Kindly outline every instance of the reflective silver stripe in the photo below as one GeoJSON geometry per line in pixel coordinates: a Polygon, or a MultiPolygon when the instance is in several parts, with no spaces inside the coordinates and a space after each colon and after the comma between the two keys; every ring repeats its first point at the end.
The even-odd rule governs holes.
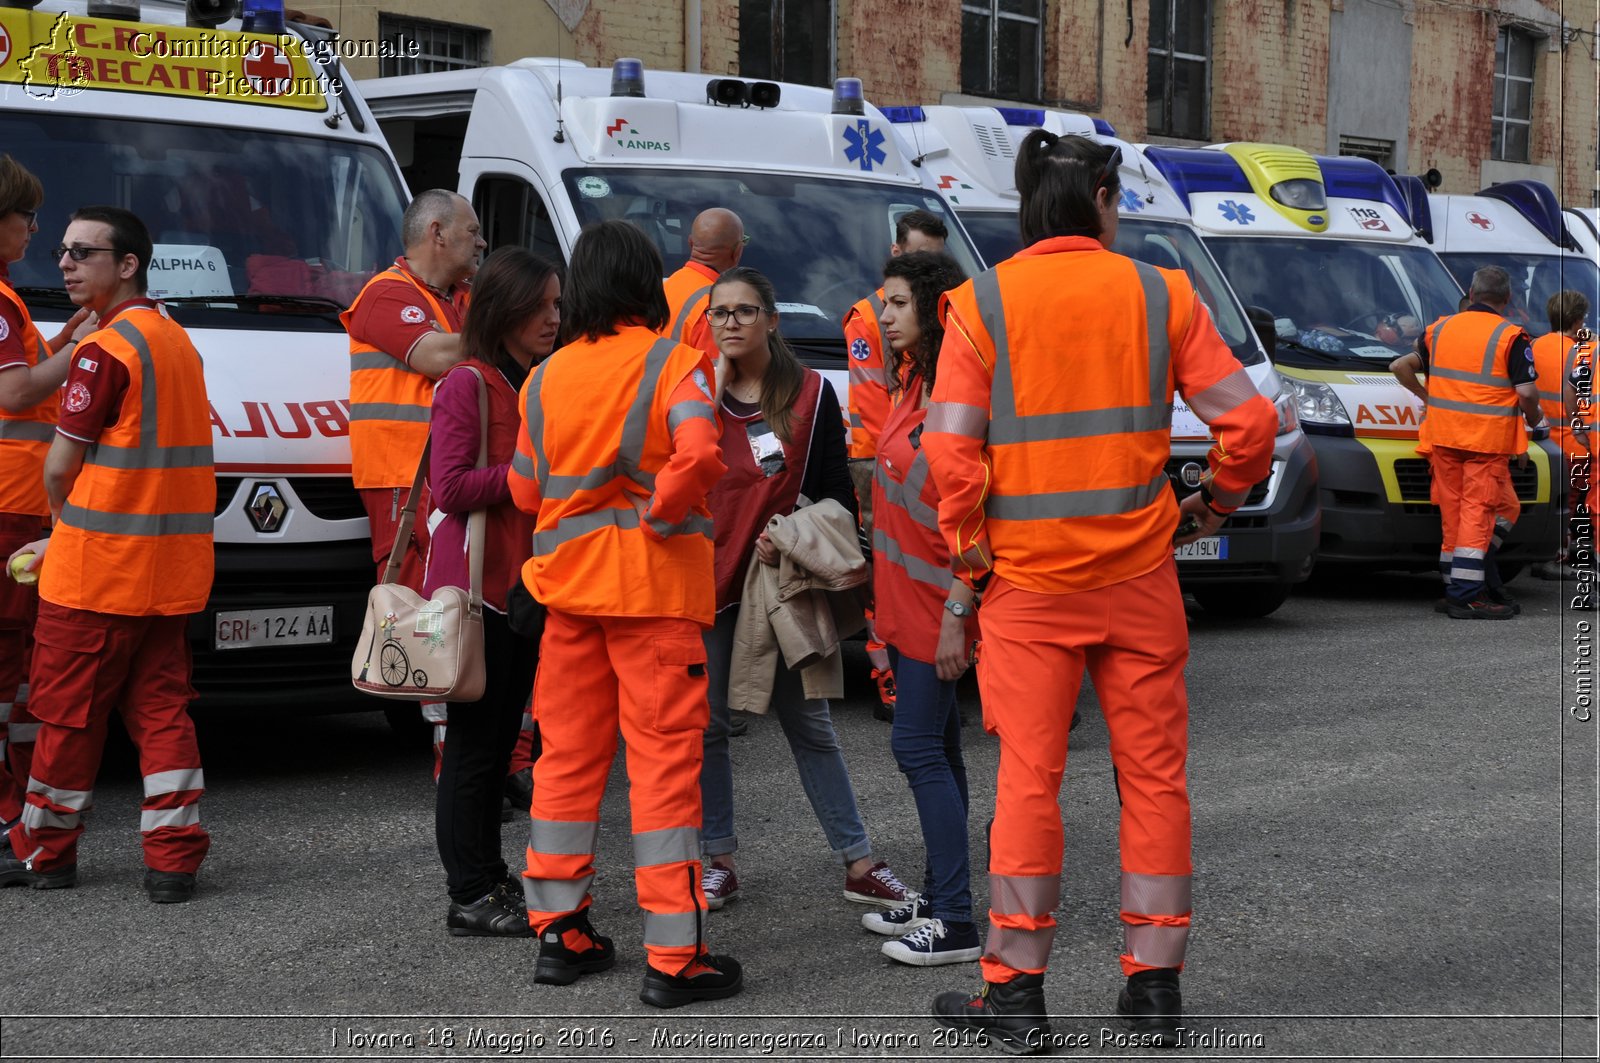
{"type": "Polygon", "coordinates": [[[594,854],[598,828],[598,822],[568,821],[553,821],[534,818],[530,820],[529,849],[537,853],[548,855],[590,855],[594,854]]]}
{"type": "Polygon", "coordinates": [[[1537,394],[1542,401],[1551,402],[1559,402],[1563,401],[1563,394],[1540,390],[1537,394]]]}
{"type": "Polygon", "coordinates": [[[1481,372],[1484,378],[1496,380],[1505,379],[1493,376],[1494,362],[1500,339],[1508,331],[1515,327],[1511,322],[1507,321],[1495,327],[1486,343],[1481,372]]]}
{"type": "Polygon", "coordinates": [[[69,502],[62,509],[62,523],[84,531],[123,535],[156,536],[191,534],[210,534],[215,526],[213,513],[128,514],[104,512],[85,509],[69,502]]]}
{"type": "Polygon", "coordinates": [[[178,828],[198,825],[200,816],[198,803],[190,803],[175,808],[163,809],[146,809],[141,811],[140,826],[141,831],[147,833],[164,828],[178,828]]]}
{"type": "Polygon", "coordinates": [[[1458,547],[1454,550],[1455,557],[1482,560],[1486,557],[1486,551],[1481,548],[1458,547]]]}
{"type": "Polygon", "coordinates": [[[33,778],[29,778],[26,792],[41,795],[52,804],[60,807],[81,811],[92,807],[93,790],[79,790],[53,787],[33,778]]]}
{"type": "Polygon", "coordinates": [[[715,411],[709,402],[698,400],[679,402],[668,409],[668,431],[674,434],[680,425],[692,419],[699,418],[707,420],[714,428],[719,427],[715,411]]]}
{"type": "Polygon", "coordinates": [[[5,751],[7,743],[4,738],[0,738],[0,763],[4,763],[5,751]]]}
{"type": "Polygon", "coordinates": [[[1184,961],[1189,930],[1188,926],[1124,925],[1125,950],[1137,963],[1152,967],[1173,968],[1180,967],[1184,961]]]}
{"type": "Polygon", "coordinates": [[[858,429],[864,428],[864,423],[858,413],[852,412],[849,417],[849,427],[858,429]]]}
{"type": "Polygon", "coordinates": [[[700,833],[696,827],[681,827],[661,829],[633,834],[632,838],[635,868],[697,860],[699,855],[700,833]]]}
{"type": "Polygon", "coordinates": [[[904,483],[893,481],[880,460],[874,473],[876,481],[883,488],[886,500],[891,504],[904,509],[918,524],[936,533],[939,529],[937,511],[922,501],[921,494],[928,475],[928,464],[920,451],[916,456],[904,483]]]}
{"type": "Polygon", "coordinates": [[[694,291],[680,309],[668,335],[678,341],[683,342],[683,334],[695,305],[701,297],[708,295],[712,285],[707,285],[694,291]]]}
{"type": "Polygon", "coordinates": [[[0,420],[0,440],[11,440],[37,442],[51,442],[56,434],[56,425],[28,420],[8,420],[0,420]]]}
{"type": "Polygon", "coordinates": [[[1171,296],[1158,270],[1143,263],[1133,262],[1145,297],[1146,327],[1150,368],[1148,404],[1139,406],[1026,415],[1018,413],[1002,302],[996,271],[991,269],[973,279],[974,293],[981,319],[995,347],[988,442],[994,445],[1149,431],[1168,431],[1171,423],[1171,404],[1166,387],[1171,355],[1167,327],[1171,296]]]}
{"type": "Polygon", "coordinates": [[[1199,419],[1209,425],[1260,394],[1247,373],[1241,367],[1219,381],[1192,396],[1186,396],[1189,407],[1199,419]]]}
{"type": "Polygon", "coordinates": [[[41,725],[37,723],[13,723],[8,725],[9,740],[13,747],[23,744],[35,743],[41,725]]]}
{"type": "Polygon", "coordinates": [[[392,370],[410,373],[420,376],[424,375],[401,359],[396,358],[382,351],[353,353],[350,355],[352,371],[369,370],[392,370]]]}
{"type": "Polygon", "coordinates": [[[535,721],[531,713],[525,711],[522,716],[520,730],[524,732],[530,732],[536,729],[535,721]]]}
{"type": "Polygon", "coordinates": [[[13,707],[13,703],[6,702],[0,704],[0,723],[8,723],[10,718],[13,707]]]}
{"type": "Polygon", "coordinates": [[[84,463],[102,467],[126,470],[139,469],[173,469],[209,467],[213,465],[213,451],[210,445],[151,447],[142,444],[135,447],[120,447],[95,442],[86,450],[84,463]]]}
{"type": "Polygon", "coordinates": [[[588,874],[572,880],[558,880],[522,877],[525,906],[531,912],[564,913],[576,911],[583,906],[593,880],[593,874],[588,874]]]}
{"type": "Polygon", "coordinates": [[[422,702],[419,707],[421,715],[425,721],[440,723],[448,723],[448,703],[442,702],[422,702]]]}
{"type": "Polygon", "coordinates": [[[657,518],[651,517],[645,519],[651,529],[664,538],[676,535],[688,535],[699,534],[711,539],[714,534],[713,524],[710,518],[691,512],[678,524],[669,524],[657,518]]]}
{"type": "Polygon", "coordinates": [[[924,423],[924,431],[928,433],[948,433],[981,440],[986,439],[989,422],[989,410],[973,405],[947,401],[929,403],[924,423]]]}
{"type": "Polygon", "coordinates": [[[1447,367],[1437,367],[1430,370],[1431,375],[1441,378],[1499,387],[1513,387],[1508,377],[1502,376],[1486,375],[1464,370],[1459,370],[1447,367]]]}
{"type": "Polygon", "coordinates": [[[425,423],[431,421],[431,407],[405,404],[385,403],[355,403],[350,406],[349,420],[352,422],[369,420],[415,422],[425,423]]]}
{"type": "Polygon", "coordinates": [[[1430,407],[1467,413],[1494,416],[1515,417],[1519,413],[1517,406],[1503,406],[1445,399],[1430,395],[1427,402],[1430,407]]]}
{"type": "Polygon", "coordinates": [[[986,516],[998,520],[1039,520],[1112,515],[1133,512],[1155,502],[1170,485],[1165,473],[1161,471],[1147,484],[1138,486],[1054,492],[1020,495],[990,495],[985,504],[986,516]]]}
{"type": "Polygon", "coordinates": [[[532,553],[537,556],[544,556],[555,552],[561,545],[604,528],[611,527],[627,530],[639,527],[639,514],[630,507],[607,509],[578,514],[561,519],[552,529],[535,533],[532,542],[532,553]]]}
{"type": "Polygon", "coordinates": [[[520,475],[528,479],[536,479],[536,472],[533,459],[519,450],[513,453],[511,464],[512,469],[520,475]]]}
{"type": "Polygon", "coordinates": [[[40,806],[29,803],[23,806],[20,821],[23,827],[29,830],[47,828],[70,830],[78,828],[81,823],[81,816],[77,812],[61,815],[40,806]]]}
{"type": "Polygon", "coordinates": [[[1125,913],[1134,913],[1151,916],[1180,916],[1191,912],[1191,894],[1192,878],[1188,875],[1158,875],[1123,872],[1121,876],[1121,910],[1125,913]]]}
{"type": "Polygon", "coordinates": [[[882,555],[884,561],[902,568],[911,579],[937,588],[942,593],[949,591],[954,577],[949,567],[941,568],[918,557],[906,555],[896,540],[888,536],[879,525],[873,532],[873,546],[875,551],[882,555]]]}
{"type": "Polygon", "coordinates": [[[30,686],[26,681],[19,685],[15,699],[15,703],[19,705],[24,704],[28,701],[30,692],[30,686]]]}
{"type": "MultiPolygon", "coordinates": [[[[1513,387],[1507,375],[1497,375],[1493,372],[1495,356],[1501,338],[1506,331],[1515,327],[1511,322],[1503,322],[1492,331],[1486,345],[1480,371],[1474,372],[1429,364],[1428,374],[1442,378],[1497,387],[1513,387]]],[[[1445,324],[1454,320],[1458,315],[1453,315],[1438,323],[1429,341],[1430,360],[1435,364],[1439,357],[1438,341],[1445,324]]],[[[1450,409],[1458,408],[1430,397],[1428,403],[1450,409]]],[[[1477,412],[1472,410],[1465,410],[1461,412],[1477,412]]]]}
{"type": "Polygon", "coordinates": [[[1249,495],[1249,488],[1235,491],[1219,489],[1213,484],[1211,488],[1213,499],[1217,504],[1224,507],[1237,508],[1247,500],[1249,495]]]}
{"type": "Polygon", "coordinates": [[[1047,968],[1050,950],[1053,944],[1054,926],[1032,930],[1003,927],[991,924],[985,947],[984,956],[1013,969],[1035,971],[1047,968]]]}
{"type": "Polygon", "coordinates": [[[179,769],[153,773],[144,777],[144,794],[148,798],[164,794],[193,790],[203,790],[205,786],[203,771],[199,767],[190,769],[179,769]]]}
{"type": "Polygon", "coordinates": [[[703,939],[701,912],[663,914],[654,912],[646,912],[643,940],[646,946],[670,947],[693,946],[703,939]]]}
{"type": "Polygon", "coordinates": [[[990,908],[992,913],[1040,917],[1048,914],[1056,908],[1060,899],[1060,874],[1040,876],[1005,876],[990,873],[990,908]]]}

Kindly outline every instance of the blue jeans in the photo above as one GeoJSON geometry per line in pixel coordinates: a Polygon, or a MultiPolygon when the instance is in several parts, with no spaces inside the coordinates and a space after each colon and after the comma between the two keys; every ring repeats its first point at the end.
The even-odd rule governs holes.
{"type": "Polygon", "coordinates": [[[956,703],[956,683],[939,680],[934,665],[903,655],[891,647],[890,652],[896,677],[897,696],[891,736],[891,750],[912,791],[926,848],[926,869],[922,892],[929,900],[932,916],[946,921],[969,922],[973,921],[968,844],[968,785],[961,745],[960,719],[956,703]]]}
{"type": "MultiPolygon", "coordinates": [[[[805,700],[800,674],[787,668],[779,657],[771,705],[789,743],[803,787],[834,854],[846,865],[872,852],[861,818],[826,700],[805,700]]],[[[738,845],[734,829],[732,767],[727,735],[731,720],[728,699],[730,661],[738,610],[729,609],[718,615],[716,624],[705,632],[711,722],[705,733],[701,785],[703,809],[702,846],[706,857],[735,853],[738,845]]]]}

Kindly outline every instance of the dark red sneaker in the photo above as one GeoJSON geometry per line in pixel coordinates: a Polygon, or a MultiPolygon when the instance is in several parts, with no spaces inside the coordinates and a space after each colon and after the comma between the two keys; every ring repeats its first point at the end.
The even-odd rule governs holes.
{"type": "Polygon", "coordinates": [[[916,892],[908,888],[888,866],[885,861],[878,861],[863,875],[856,877],[847,875],[844,890],[844,897],[852,902],[891,908],[900,907],[917,896],[916,892]]]}
{"type": "Polygon", "coordinates": [[[1486,596],[1481,595],[1467,603],[1459,603],[1451,599],[1445,599],[1445,613],[1453,619],[1480,620],[1510,620],[1516,615],[1511,607],[1490,601],[1486,596]]]}

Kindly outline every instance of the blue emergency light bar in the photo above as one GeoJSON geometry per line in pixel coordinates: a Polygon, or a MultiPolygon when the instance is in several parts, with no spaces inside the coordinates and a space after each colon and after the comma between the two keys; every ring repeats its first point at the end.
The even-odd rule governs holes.
{"type": "Polygon", "coordinates": [[[922,106],[888,106],[879,108],[889,122],[897,124],[904,124],[927,121],[926,112],[922,106]]]}
{"type": "Polygon", "coordinates": [[[1045,111],[1040,109],[1000,107],[995,109],[1008,126],[1027,126],[1038,127],[1043,125],[1045,120],[1045,111]]]}
{"type": "Polygon", "coordinates": [[[1116,131],[1112,124],[1105,120],[1100,118],[1093,118],[1092,123],[1097,134],[1102,136],[1115,138],[1117,135],[1116,131]]]}
{"type": "Polygon", "coordinates": [[[285,32],[285,14],[283,0],[243,0],[241,15],[241,31],[265,34],[277,34],[285,32]]]}
{"type": "Polygon", "coordinates": [[[1390,206],[1403,217],[1410,217],[1410,211],[1406,200],[1387,171],[1372,160],[1350,156],[1331,157],[1314,156],[1322,174],[1327,197],[1356,199],[1382,202],[1390,206]]]}
{"type": "Polygon", "coordinates": [[[865,101],[861,79],[850,77],[837,78],[834,84],[832,113],[860,116],[865,114],[865,101]]]}
{"type": "Polygon", "coordinates": [[[1433,240],[1433,229],[1431,221],[1431,208],[1428,196],[1428,187],[1420,176],[1395,174],[1393,178],[1397,188],[1407,205],[1406,215],[1413,229],[1431,244],[1433,240]]]}
{"type": "Polygon", "coordinates": [[[644,85],[644,70],[642,60],[635,58],[618,58],[612,66],[611,97],[634,97],[641,98],[646,95],[644,85]]]}
{"type": "Polygon", "coordinates": [[[1553,192],[1546,184],[1535,180],[1523,179],[1495,184],[1480,191],[1478,195],[1499,200],[1508,204],[1531,223],[1540,233],[1557,246],[1574,251],[1582,250],[1566,228],[1562,209],[1553,192]]]}
{"type": "Polygon", "coordinates": [[[1192,211],[1190,193],[1220,192],[1249,193],[1253,191],[1247,178],[1233,158],[1225,152],[1192,148],[1144,147],[1144,153],[1171,185],[1188,210],[1192,211]]]}

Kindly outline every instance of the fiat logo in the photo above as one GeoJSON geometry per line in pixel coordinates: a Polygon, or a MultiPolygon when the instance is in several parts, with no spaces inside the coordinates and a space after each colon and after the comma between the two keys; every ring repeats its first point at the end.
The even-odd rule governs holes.
{"type": "Polygon", "coordinates": [[[265,533],[275,532],[281,529],[289,509],[288,505],[279,491],[275,483],[264,482],[253,484],[245,509],[251,523],[258,532],[265,533]]]}
{"type": "Polygon", "coordinates": [[[1183,484],[1192,489],[1200,487],[1204,474],[1205,468],[1201,464],[1193,462],[1187,462],[1180,468],[1179,475],[1183,484]]]}

